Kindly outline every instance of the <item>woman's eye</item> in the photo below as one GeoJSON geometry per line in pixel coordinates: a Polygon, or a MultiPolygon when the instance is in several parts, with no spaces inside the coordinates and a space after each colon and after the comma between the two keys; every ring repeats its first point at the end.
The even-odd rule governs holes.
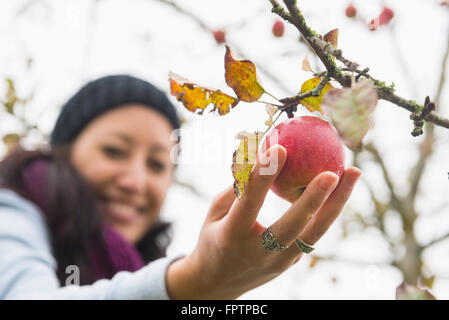
{"type": "Polygon", "coordinates": [[[109,146],[104,146],[102,149],[105,154],[113,158],[122,158],[127,154],[123,151],[115,147],[109,146]]]}
{"type": "Polygon", "coordinates": [[[149,160],[148,162],[148,166],[153,170],[157,172],[161,172],[165,170],[165,164],[158,160],[149,160]]]}

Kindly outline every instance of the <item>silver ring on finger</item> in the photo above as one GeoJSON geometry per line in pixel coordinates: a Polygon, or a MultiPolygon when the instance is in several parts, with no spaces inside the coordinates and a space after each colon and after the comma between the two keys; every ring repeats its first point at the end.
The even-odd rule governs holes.
{"type": "Polygon", "coordinates": [[[265,250],[273,252],[278,252],[286,249],[291,245],[281,245],[275,238],[271,230],[271,227],[267,227],[262,234],[262,245],[265,250]]]}
{"type": "Polygon", "coordinates": [[[313,246],[306,243],[301,239],[299,238],[298,237],[295,241],[296,244],[299,249],[303,252],[307,254],[308,254],[314,250],[315,248],[313,246]]]}

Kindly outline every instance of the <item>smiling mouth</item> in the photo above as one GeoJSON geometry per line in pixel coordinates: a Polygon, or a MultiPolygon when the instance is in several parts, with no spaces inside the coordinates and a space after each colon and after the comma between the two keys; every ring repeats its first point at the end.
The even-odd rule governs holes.
{"type": "Polygon", "coordinates": [[[106,213],[107,217],[115,222],[122,223],[130,223],[136,221],[143,213],[141,209],[137,209],[133,206],[126,204],[115,202],[106,202],[105,205],[106,213]]]}

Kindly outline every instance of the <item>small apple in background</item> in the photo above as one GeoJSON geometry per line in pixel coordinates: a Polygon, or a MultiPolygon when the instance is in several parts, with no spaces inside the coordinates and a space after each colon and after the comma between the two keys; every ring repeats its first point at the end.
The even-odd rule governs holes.
{"type": "Polygon", "coordinates": [[[278,144],[284,146],[287,151],[287,158],[284,166],[281,172],[272,185],[271,190],[280,197],[290,202],[293,202],[300,197],[311,180],[320,173],[326,171],[332,171],[341,177],[344,172],[344,162],[345,158],[344,145],[336,129],[328,122],[320,118],[313,116],[302,116],[288,119],[282,122],[273,129],[266,137],[262,143],[261,147],[263,151],[267,150],[273,145],[278,144]]]}
{"type": "Polygon", "coordinates": [[[357,11],[356,7],[352,4],[349,4],[346,9],[345,12],[345,13],[348,18],[352,18],[356,16],[357,12],[357,11]]]}
{"type": "Polygon", "coordinates": [[[226,35],[225,31],[221,30],[215,30],[214,32],[213,30],[213,35],[217,44],[221,44],[226,42],[226,35]]]}
{"type": "Polygon", "coordinates": [[[272,32],[275,37],[282,37],[284,33],[284,25],[283,21],[279,20],[276,20],[273,25],[272,32]]]}
{"type": "Polygon", "coordinates": [[[388,7],[384,7],[382,11],[378,17],[374,19],[372,19],[368,25],[369,30],[373,31],[378,29],[381,26],[386,25],[393,19],[394,15],[394,11],[388,7]]]}
{"type": "Polygon", "coordinates": [[[391,9],[387,7],[384,7],[379,17],[379,24],[382,25],[388,24],[394,16],[394,11],[391,9]]]}

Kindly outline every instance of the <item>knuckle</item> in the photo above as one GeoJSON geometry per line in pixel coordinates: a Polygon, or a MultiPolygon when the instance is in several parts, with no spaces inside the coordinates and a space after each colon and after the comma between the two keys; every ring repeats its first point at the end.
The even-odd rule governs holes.
{"type": "Polygon", "coordinates": [[[245,194],[245,195],[242,199],[242,210],[244,210],[246,212],[254,212],[259,210],[261,206],[258,202],[254,200],[249,197],[245,194]]]}
{"type": "Polygon", "coordinates": [[[310,195],[309,193],[309,195],[306,199],[304,206],[308,213],[309,212],[313,213],[319,209],[323,203],[324,202],[322,197],[317,195],[310,195]]]}
{"type": "Polygon", "coordinates": [[[281,242],[283,244],[287,243],[288,241],[284,240],[286,239],[291,239],[289,240],[296,238],[296,237],[298,233],[298,229],[293,225],[289,225],[289,226],[283,228],[282,230],[282,234],[277,236],[277,240],[279,237],[279,242],[281,242]]]}
{"type": "Polygon", "coordinates": [[[215,198],[212,202],[210,207],[209,212],[215,212],[222,211],[223,209],[223,204],[219,200],[221,199],[215,198]]]}
{"type": "Polygon", "coordinates": [[[346,192],[342,194],[340,194],[340,193],[336,195],[336,198],[338,202],[345,203],[347,202],[351,194],[350,192],[346,192]]]}
{"type": "Polygon", "coordinates": [[[298,254],[293,260],[291,264],[291,266],[292,266],[298,263],[300,260],[302,256],[301,254],[298,254]]]}
{"type": "MultiPolygon", "coordinates": [[[[316,242],[317,240],[321,238],[325,231],[323,228],[321,228],[314,226],[314,228],[312,228],[311,233],[312,239],[314,239],[314,241],[310,241],[306,243],[309,243],[316,242]]],[[[305,239],[304,241],[306,241],[305,239]]]]}
{"type": "Polygon", "coordinates": [[[251,174],[250,180],[256,180],[261,181],[267,183],[271,183],[271,182],[273,179],[273,172],[267,168],[263,167],[259,165],[256,165],[254,168],[253,172],[251,174]]]}

